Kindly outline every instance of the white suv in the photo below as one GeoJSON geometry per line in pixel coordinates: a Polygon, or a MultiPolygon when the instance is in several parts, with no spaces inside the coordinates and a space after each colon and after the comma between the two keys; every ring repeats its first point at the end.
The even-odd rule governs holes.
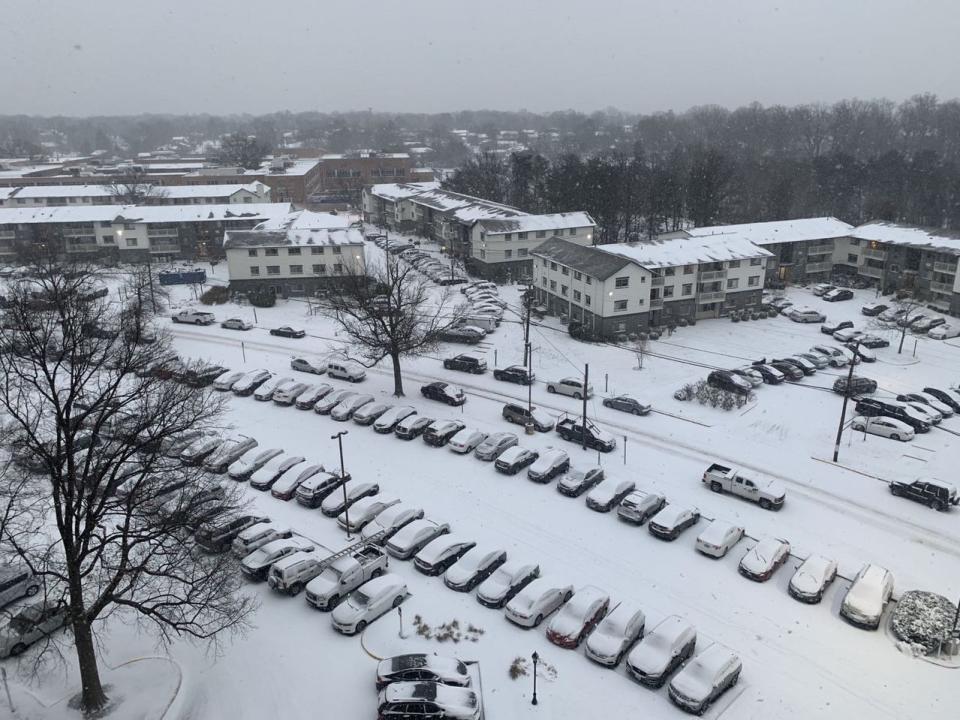
{"type": "Polygon", "coordinates": [[[547,391],[550,393],[558,393],[573,397],[576,399],[582,399],[585,394],[587,398],[593,396],[593,390],[592,385],[588,385],[584,391],[584,384],[581,380],[574,378],[564,378],[558,381],[547,383],[547,391]]]}

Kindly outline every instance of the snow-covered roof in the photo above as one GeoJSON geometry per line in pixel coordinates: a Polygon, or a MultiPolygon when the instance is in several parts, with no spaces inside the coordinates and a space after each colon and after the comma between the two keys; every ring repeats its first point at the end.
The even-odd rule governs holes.
{"type": "Polygon", "coordinates": [[[427,191],[438,189],[440,188],[440,182],[422,182],[420,183],[400,183],[378,184],[373,185],[370,189],[370,193],[376,197],[391,201],[406,199],[427,191]]]}
{"type": "MultiPolygon", "coordinates": [[[[0,188],[0,200],[4,199],[4,191],[9,191],[9,198],[29,198],[110,197],[112,193],[103,184],[88,184],[86,185],[39,185],[10,188],[0,188]]],[[[262,183],[258,181],[248,184],[232,184],[178,185],[157,187],[157,191],[165,198],[228,197],[243,190],[256,194],[260,194],[269,189],[262,183]]]]}
{"type": "Polygon", "coordinates": [[[524,216],[528,214],[513,207],[458,193],[438,188],[417,194],[411,198],[414,203],[427,206],[441,212],[448,212],[458,221],[469,224],[481,220],[524,216]]]}
{"type": "Polygon", "coordinates": [[[687,234],[694,237],[735,235],[760,246],[771,244],[828,239],[849,236],[854,227],[833,217],[820,217],[789,220],[732,225],[713,226],[687,229],[687,234]]]}
{"type": "Polygon", "coordinates": [[[761,257],[770,257],[771,253],[747,239],[737,235],[714,235],[714,236],[682,238],[631,243],[601,245],[594,248],[598,251],[626,258],[640,266],[649,269],[704,263],[733,261],[761,257]]]}
{"type": "Polygon", "coordinates": [[[960,254],[960,231],[903,225],[895,223],[882,221],[875,221],[858,226],[850,233],[851,237],[863,240],[902,245],[924,247],[929,249],[960,254]]]}
{"type": "Polygon", "coordinates": [[[304,210],[290,213],[286,215],[272,218],[251,229],[226,231],[224,238],[224,248],[251,247],[342,245],[364,245],[363,233],[358,229],[349,227],[349,219],[344,216],[313,212],[304,210]]]}
{"type": "Polygon", "coordinates": [[[101,222],[155,223],[221,221],[244,219],[263,220],[288,215],[292,206],[288,203],[235,203],[230,204],[182,205],[106,205],[44,206],[0,208],[0,225],[11,224],[101,222]]]}
{"type": "Polygon", "coordinates": [[[531,251],[533,255],[546,258],[601,280],[611,276],[629,264],[630,260],[607,253],[598,252],[596,248],[587,247],[557,237],[546,240],[531,251]]]}
{"type": "Polygon", "coordinates": [[[516,232],[527,232],[585,227],[595,225],[591,216],[587,212],[578,211],[576,212],[558,213],[539,215],[524,215],[509,219],[498,219],[482,220],[480,223],[486,233],[492,235],[516,232]]]}
{"type": "Polygon", "coordinates": [[[254,230],[289,230],[342,229],[350,226],[351,220],[347,215],[302,210],[289,213],[285,215],[273,217],[256,226],[254,230]]]}

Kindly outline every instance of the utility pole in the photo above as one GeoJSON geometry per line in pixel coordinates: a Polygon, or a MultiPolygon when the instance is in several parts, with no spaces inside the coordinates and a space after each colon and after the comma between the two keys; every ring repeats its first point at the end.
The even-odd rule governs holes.
{"type": "Polygon", "coordinates": [[[527,377],[528,381],[527,385],[528,389],[528,413],[532,413],[532,387],[533,383],[530,379],[532,376],[532,349],[530,346],[528,341],[525,346],[525,350],[527,371],[527,377]]]}
{"type": "Polygon", "coordinates": [[[524,297],[525,314],[524,321],[524,364],[527,365],[527,356],[529,353],[529,336],[531,319],[532,303],[532,287],[528,287],[524,297]]]}
{"type": "MultiPolygon", "coordinates": [[[[851,361],[847,381],[838,428],[833,455],[833,462],[837,463],[843,428],[844,428],[847,405],[852,391],[852,382],[854,363],[851,361]]],[[[860,343],[856,342],[853,349],[854,358],[856,358],[860,343]]]]}
{"type": "Polygon", "coordinates": [[[347,540],[351,540],[350,529],[348,501],[346,485],[346,477],[344,469],[344,464],[342,442],[342,437],[348,434],[348,431],[341,431],[330,437],[338,441],[340,460],[340,476],[343,492],[344,510],[344,514],[347,536],[347,540]]]}
{"type": "Polygon", "coordinates": [[[585,364],[582,413],[582,450],[586,450],[586,434],[587,430],[586,425],[587,419],[587,403],[589,380],[589,364],[585,364]]]}

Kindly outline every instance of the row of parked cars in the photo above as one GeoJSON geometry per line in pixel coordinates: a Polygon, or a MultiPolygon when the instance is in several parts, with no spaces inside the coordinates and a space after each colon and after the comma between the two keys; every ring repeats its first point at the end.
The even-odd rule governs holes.
{"type": "MultiPolygon", "coordinates": [[[[856,415],[851,422],[851,429],[899,441],[910,441],[919,433],[926,433],[933,427],[960,411],[960,390],[926,387],[920,392],[902,393],[892,399],[869,397],[857,397],[855,408],[856,415]]],[[[858,392],[855,387],[852,392],[858,392]]]]}
{"type": "Polygon", "coordinates": [[[455,285],[467,282],[467,278],[447,265],[441,262],[434,256],[424,251],[420,250],[418,245],[405,238],[395,239],[390,239],[388,235],[377,232],[366,233],[365,238],[370,241],[390,255],[397,257],[407,262],[438,285],[455,285]]]}

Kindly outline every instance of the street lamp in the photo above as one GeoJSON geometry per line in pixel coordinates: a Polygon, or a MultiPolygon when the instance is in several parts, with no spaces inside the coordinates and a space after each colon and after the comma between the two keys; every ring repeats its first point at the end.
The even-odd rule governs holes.
{"type": "Polygon", "coordinates": [[[340,460],[340,475],[343,492],[345,526],[347,534],[347,540],[351,540],[350,530],[350,526],[348,508],[348,500],[346,486],[346,476],[344,470],[344,464],[342,442],[342,436],[349,434],[345,429],[330,437],[338,441],[340,460]]]}
{"type": "Polygon", "coordinates": [[[534,651],[531,656],[533,663],[533,693],[531,703],[533,705],[537,705],[538,703],[536,687],[537,673],[537,666],[539,659],[538,652],[534,651]]]}

